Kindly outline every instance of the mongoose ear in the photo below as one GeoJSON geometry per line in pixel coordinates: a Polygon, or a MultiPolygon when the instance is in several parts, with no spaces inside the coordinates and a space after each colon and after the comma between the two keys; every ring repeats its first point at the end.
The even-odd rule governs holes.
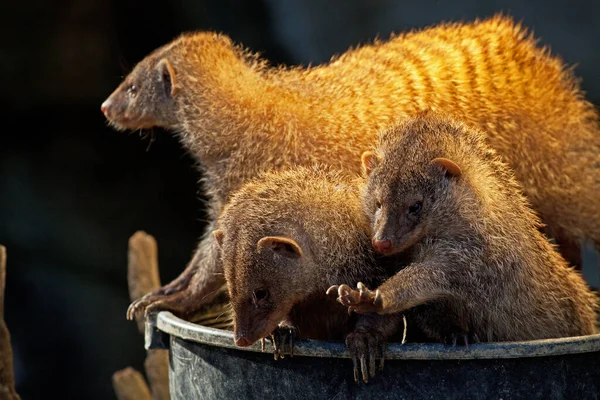
{"type": "Polygon", "coordinates": [[[260,252],[265,249],[269,249],[274,252],[289,258],[299,258],[303,256],[303,251],[299,244],[291,238],[271,236],[266,236],[268,237],[264,237],[257,242],[257,248],[260,252]]]}
{"type": "Polygon", "coordinates": [[[170,62],[166,59],[161,59],[157,65],[157,67],[161,81],[164,87],[165,94],[170,97],[175,96],[177,91],[176,86],[177,81],[175,71],[170,62]]]}
{"type": "Polygon", "coordinates": [[[366,151],[362,154],[361,158],[363,173],[367,176],[369,176],[374,169],[379,165],[380,160],[379,158],[374,152],[370,151],[366,151]]]}
{"type": "Polygon", "coordinates": [[[222,230],[219,229],[212,232],[212,233],[219,247],[222,247],[222,245],[224,234],[222,230]]]}
{"type": "Polygon", "coordinates": [[[461,176],[461,170],[459,166],[455,163],[449,159],[445,158],[436,158],[431,162],[445,169],[448,176],[457,177],[461,176]]]}

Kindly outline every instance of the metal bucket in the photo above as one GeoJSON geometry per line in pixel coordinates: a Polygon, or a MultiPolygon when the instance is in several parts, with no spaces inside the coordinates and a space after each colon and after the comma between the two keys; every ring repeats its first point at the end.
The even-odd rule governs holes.
{"type": "Polygon", "coordinates": [[[168,312],[163,312],[146,321],[146,348],[170,348],[169,378],[170,391],[172,400],[193,399],[379,399],[512,399],[516,398],[565,399],[600,399],[600,334],[588,336],[545,340],[470,345],[468,349],[437,344],[408,344],[390,343],[387,349],[385,367],[367,384],[354,383],[352,365],[343,343],[304,340],[295,342],[294,358],[275,360],[271,352],[262,353],[260,343],[244,349],[235,347],[232,332],[189,323],[168,312]]]}

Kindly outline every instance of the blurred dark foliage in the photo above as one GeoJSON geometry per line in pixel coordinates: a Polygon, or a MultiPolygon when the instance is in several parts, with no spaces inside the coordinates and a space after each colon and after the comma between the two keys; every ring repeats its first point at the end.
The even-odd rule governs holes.
{"type": "Polygon", "coordinates": [[[321,0],[210,1],[98,0],[60,2],[33,0],[0,4],[0,109],[3,125],[0,132],[0,242],[8,247],[7,322],[13,336],[18,390],[24,399],[112,399],[111,373],[130,364],[141,371],[144,349],[135,325],[124,320],[128,299],[126,280],[126,253],[128,236],[142,228],[157,237],[163,282],[172,279],[184,268],[203,229],[202,201],[196,183],[199,178],[192,161],[170,134],[160,130],[119,134],[107,127],[99,109],[100,103],[143,56],[186,30],[220,30],[277,64],[318,64],[354,45],[391,32],[426,26],[445,20],[472,19],[503,11],[520,19],[570,64],[578,63],[577,71],[590,100],[600,104],[600,80],[596,72],[600,63],[600,3],[596,1],[449,1],[321,0]]]}

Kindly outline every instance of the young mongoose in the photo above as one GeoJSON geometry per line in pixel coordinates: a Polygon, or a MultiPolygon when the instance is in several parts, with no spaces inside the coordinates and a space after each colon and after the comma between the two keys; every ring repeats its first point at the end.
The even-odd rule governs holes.
{"type": "MultiPolygon", "coordinates": [[[[504,16],[497,16],[488,20],[465,23],[445,24],[396,36],[386,42],[377,42],[349,51],[325,65],[309,68],[269,68],[263,60],[236,46],[224,35],[203,32],[184,35],[154,52],[140,62],[101,107],[113,127],[124,130],[159,126],[175,131],[184,145],[198,160],[203,173],[203,187],[211,199],[208,232],[214,230],[214,221],[231,192],[261,172],[293,165],[326,164],[342,170],[360,172],[359,155],[374,142],[377,132],[403,117],[427,108],[447,113],[484,131],[488,144],[498,152],[514,170],[533,206],[547,225],[547,233],[567,247],[587,238],[600,244],[600,213],[597,207],[600,189],[598,117],[592,105],[586,101],[572,73],[546,49],[538,47],[527,31],[504,16]]],[[[212,235],[205,235],[184,273],[173,282],[132,304],[129,315],[145,310],[169,309],[181,316],[211,299],[210,294],[224,282],[212,235]]]]}
{"type": "Polygon", "coordinates": [[[337,304],[332,296],[326,296],[326,289],[339,280],[354,282],[364,279],[376,284],[385,278],[385,268],[377,262],[376,255],[371,246],[367,223],[361,211],[359,187],[355,179],[321,169],[301,167],[267,174],[249,182],[233,195],[218,220],[219,229],[213,233],[221,249],[224,271],[234,315],[234,334],[236,346],[248,346],[277,330],[294,328],[297,337],[324,340],[342,340],[345,336],[348,349],[354,360],[355,378],[359,379],[357,364],[360,360],[364,382],[375,373],[375,357],[382,357],[381,348],[388,337],[397,331],[400,320],[399,315],[381,316],[374,313],[364,315],[357,319],[337,304]]]}
{"type": "Polygon", "coordinates": [[[293,328],[297,337],[325,340],[340,340],[357,324],[347,343],[352,354],[357,352],[366,334],[379,344],[396,331],[399,320],[397,316],[388,321],[377,320],[373,314],[356,321],[325,295],[324,290],[343,276],[352,281],[381,282],[390,275],[385,263],[378,258],[371,245],[368,224],[361,211],[358,180],[327,168],[297,167],[263,174],[248,182],[232,195],[217,221],[219,229],[213,232],[219,246],[234,316],[234,328],[236,345],[247,346],[273,332],[278,325],[284,331],[293,328]]]}
{"type": "MultiPolygon", "coordinates": [[[[376,151],[363,153],[362,160],[369,179],[363,189],[362,200],[364,211],[371,224],[373,246],[388,255],[410,250],[412,262],[372,292],[363,284],[356,291],[344,284],[338,288],[339,301],[358,312],[397,313],[419,305],[441,301],[461,329],[483,341],[507,341],[565,337],[591,334],[595,332],[597,299],[578,272],[573,270],[539,231],[540,221],[528,205],[512,173],[504,162],[486,145],[482,134],[450,119],[427,114],[406,121],[380,135],[376,151]]],[[[422,330],[440,339],[437,322],[422,317],[422,330]]]]}

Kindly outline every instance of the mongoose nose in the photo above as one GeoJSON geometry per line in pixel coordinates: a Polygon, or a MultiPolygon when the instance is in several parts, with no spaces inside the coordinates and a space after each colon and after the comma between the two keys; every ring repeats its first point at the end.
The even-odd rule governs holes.
{"type": "Polygon", "coordinates": [[[107,100],[102,103],[101,108],[102,113],[107,117],[108,117],[108,114],[107,114],[110,104],[110,102],[111,101],[107,100]]]}
{"type": "Polygon", "coordinates": [[[235,341],[236,346],[241,347],[246,347],[250,345],[250,341],[244,337],[240,337],[242,338],[237,338],[235,341]]]}
{"type": "Polygon", "coordinates": [[[389,253],[392,247],[392,243],[391,240],[385,239],[387,240],[380,240],[374,239],[373,238],[372,243],[375,249],[381,253],[389,253]]]}

